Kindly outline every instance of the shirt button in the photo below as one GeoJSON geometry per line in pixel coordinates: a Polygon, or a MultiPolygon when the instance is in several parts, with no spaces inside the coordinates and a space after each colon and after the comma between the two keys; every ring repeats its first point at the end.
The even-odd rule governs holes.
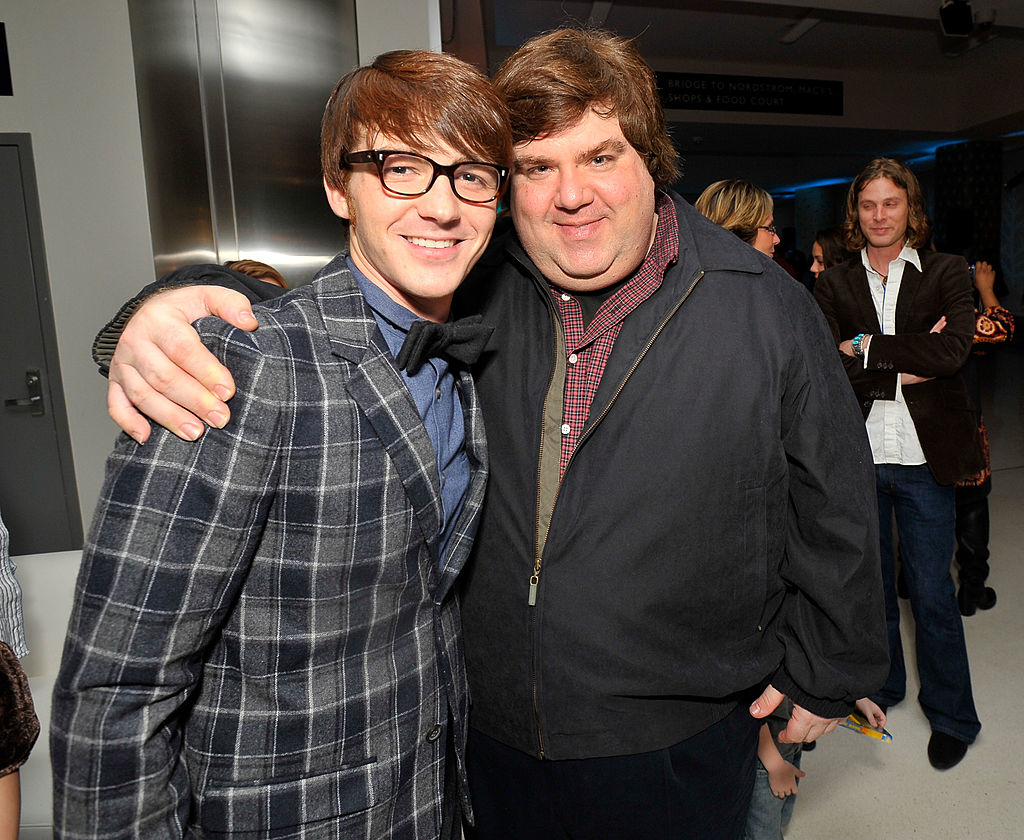
{"type": "Polygon", "coordinates": [[[443,489],[446,483],[446,476],[443,472],[440,476],[440,485],[443,489]]]}
{"type": "Polygon", "coordinates": [[[563,292],[561,296],[562,301],[569,301],[572,297],[568,294],[563,292]]]}
{"type": "Polygon", "coordinates": [[[562,435],[568,435],[571,430],[570,425],[566,423],[567,424],[562,424],[560,430],[562,435]]]}
{"type": "Polygon", "coordinates": [[[575,353],[571,353],[568,358],[568,362],[573,365],[577,364],[578,360],[578,355],[575,353]]]}
{"type": "Polygon", "coordinates": [[[440,725],[434,725],[429,731],[426,736],[426,740],[429,742],[433,742],[437,741],[443,731],[443,727],[440,725]]]}
{"type": "Polygon", "coordinates": [[[435,392],[436,396],[436,399],[440,401],[442,394],[440,387],[437,387],[435,392]]]}

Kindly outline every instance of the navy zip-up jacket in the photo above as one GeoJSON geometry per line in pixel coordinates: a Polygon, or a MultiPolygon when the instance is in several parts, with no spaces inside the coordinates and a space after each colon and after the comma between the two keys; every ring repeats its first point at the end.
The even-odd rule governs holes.
{"type": "Polygon", "coordinates": [[[471,727],[534,756],[563,759],[638,753],[672,745],[715,723],[767,682],[819,716],[840,716],[885,681],[888,665],[879,562],[874,477],[863,421],[825,321],[810,294],[777,266],[675,197],[681,249],[661,288],[626,318],[591,409],[586,428],[560,482],[556,449],[560,404],[560,327],[545,282],[513,236],[503,253],[486,258],[460,292],[460,314],[479,311],[497,330],[475,371],[492,457],[491,477],[474,552],[462,581],[464,633],[472,700],[471,727]],[[541,562],[533,607],[528,598],[539,549],[541,562]]]}

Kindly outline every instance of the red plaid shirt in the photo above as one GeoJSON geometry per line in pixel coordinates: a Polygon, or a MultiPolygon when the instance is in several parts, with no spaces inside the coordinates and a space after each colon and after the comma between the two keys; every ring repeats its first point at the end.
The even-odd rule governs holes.
{"type": "Polygon", "coordinates": [[[567,358],[567,370],[563,401],[560,469],[563,474],[587,420],[591,405],[625,317],[657,290],[662,284],[667,267],[677,259],[679,247],[678,223],[673,202],[666,194],[660,194],[657,205],[658,221],[653,245],[645,259],[629,281],[601,305],[589,326],[584,331],[582,311],[579,303],[571,294],[554,286],[550,287],[564,329],[567,358]]]}

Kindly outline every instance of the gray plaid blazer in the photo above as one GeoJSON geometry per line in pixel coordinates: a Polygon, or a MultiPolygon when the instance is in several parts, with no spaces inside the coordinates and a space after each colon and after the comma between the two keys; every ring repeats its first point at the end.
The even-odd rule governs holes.
{"type": "Polygon", "coordinates": [[[463,759],[468,700],[457,602],[452,587],[470,549],[485,485],[487,454],[476,394],[469,374],[458,374],[466,422],[466,447],[472,470],[468,496],[442,564],[438,554],[441,501],[433,446],[356,283],[339,256],[313,282],[257,310],[260,328],[247,334],[211,318],[198,324],[206,342],[232,371],[237,385],[229,426],[188,444],[160,429],[141,447],[122,435],[107,465],[105,484],[86,546],[52,709],[55,837],[73,838],[253,837],[262,838],[433,838],[439,834],[446,744],[454,743],[463,807],[468,810],[463,759]]]}

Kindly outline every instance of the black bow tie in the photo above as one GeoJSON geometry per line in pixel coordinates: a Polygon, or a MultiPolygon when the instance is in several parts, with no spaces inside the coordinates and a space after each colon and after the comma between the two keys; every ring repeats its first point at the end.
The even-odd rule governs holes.
{"type": "Polygon", "coordinates": [[[495,327],[483,323],[481,315],[473,315],[448,323],[438,323],[430,321],[414,321],[396,359],[397,368],[407,370],[410,375],[416,375],[426,360],[435,357],[443,357],[448,360],[470,365],[476,361],[486,345],[495,327]]]}

